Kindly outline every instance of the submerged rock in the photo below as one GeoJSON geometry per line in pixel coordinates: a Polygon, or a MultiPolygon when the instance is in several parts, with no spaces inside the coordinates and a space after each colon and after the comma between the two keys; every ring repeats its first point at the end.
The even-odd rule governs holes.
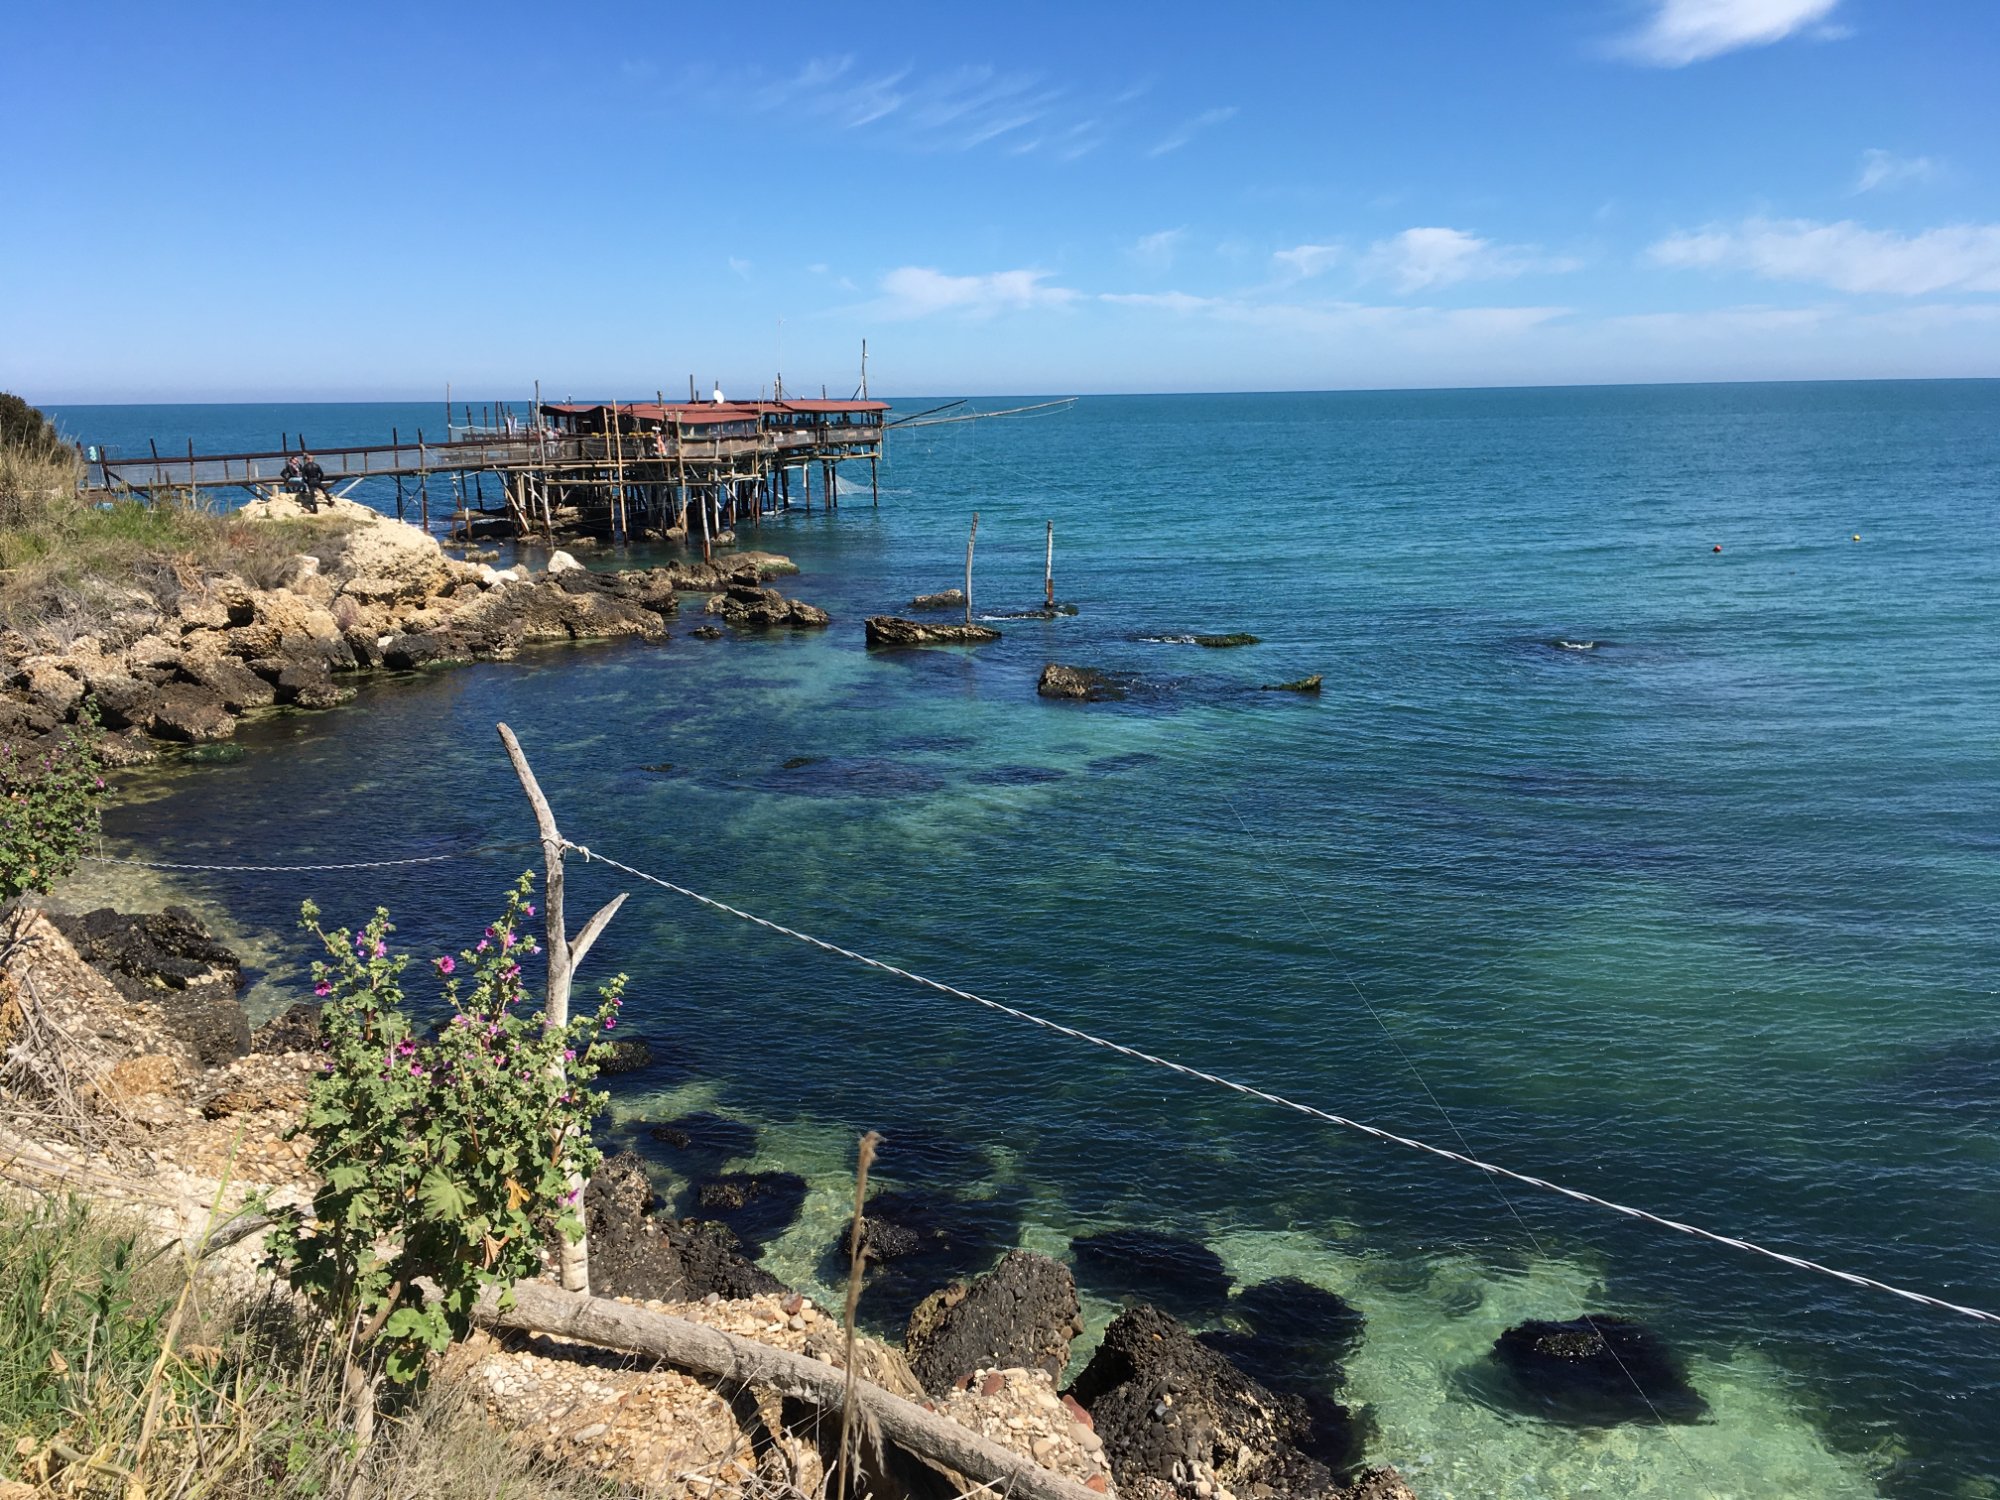
{"type": "Polygon", "coordinates": [[[595,1043],[589,1048],[589,1055],[601,1074],[608,1076],[642,1071],[653,1063],[653,1053],[651,1047],[642,1037],[625,1037],[616,1039],[606,1038],[595,1043]]]}
{"type": "Polygon", "coordinates": [[[1608,1426],[1626,1422],[1694,1423],[1707,1412],[1707,1403],[1690,1384],[1684,1362],[1660,1335],[1636,1321],[1611,1315],[1587,1315],[1563,1322],[1532,1320],[1508,1329],[1494,1344],[1492,1354],[1504,1377],[1502,1386],[1522,1411],[1579,1426],[1608,1426]]]}
{"type": "Polygon", "coordinates": [[[974,1370],[1017,1367],[1037,1368],[1058,1377],[1068,1363],[1071,1342],[1084,1328],[1072,1274],[1066,1266],[1045,1256],[1019,1249],[1010,1252],[992,1272],[968,1282],[955,1282],[924,1299],[911,1314],[903,1344],[913,1370],[928,1391],[941,1392],[974,1370]]]}
{"type": "Polygon", "coordinates": [[[1231,1279],[1216,1251],[1199,1241],[1145,1228],[1123,1228],[1072,1239],[1071,1248],[1081,1283],[1106,1297],[1160,1303],[1183,1316],[1201,1320],[1223,1309],[1229,1301],[1231,1279]]]}
{"type": "Polygon", "coordinates": [[[796,1220],[807,1195],[807,1181],[795,1173],[775,1172],[726,1174],[699,1182],[694,1189],[695,1205],[701,1215],[724,1224],[749,1245],[748,1258],[757,1259],[763,1245],[789,1228],[796,1220]]]}
{"type": "Polygon", "coordinates": [[[988,626],[972,624],[929,625],[892,616],[874,616],[865,621],[866,645],[876,648],[888,648],[940,645],[984,644],[1001,639],[1001,632],[988,626]]]}
{"type": "MultiPolygon", "coordinates": [[[[1019,1238],[1019,1202],[1010,1197],[971,1199],[936,1191],[891,1187],[875,1194],[866,1204],[861,1241],[867,1273],[861,1308],[873,1325],[902,1330],[916,1305],[937,1288],[986,1270],[1019,1238]]],[[[843,1225],[827,1254],[823,1273],[830,1284],[846,1278],[852,1225],[843,1225]]]]}
{"type": "Polygon", "coordinates": [[[1303,678],[1288,682],[1262,685],[1262,691],[1279,691],[1310,694],[1320,694],[1323,674],[1315,673],[1303,678]]]}
{"type": "Polygon", "coordinates": [[[1249,633],[1238,632],[1221,634],[1197,634],[1192,637],[1192,642],[1199,646],[1214,649],[1225,649],[1260,644],[1260,637],[1249,633]]]}
{"type": "Polygon", "coordinates": [[[759,1131],[749,1123],[711,1112],[700,1112],[650,1127],[647,1135],[664,1150],[676,1169],[690,1176],[718,1173],[729,1160],[750,1156],[756,1149],[759,1131]]]}

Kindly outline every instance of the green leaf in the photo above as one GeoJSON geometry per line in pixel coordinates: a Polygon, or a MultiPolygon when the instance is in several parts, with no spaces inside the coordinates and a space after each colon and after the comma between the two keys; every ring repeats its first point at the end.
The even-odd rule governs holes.
{"type": "Polygon", "coordinates": [[[424,1174],[419,1187],[419,1202],[425,1213],[432,1218],[442,1220],[454,1220],[463,1217],[471,1205],[471,1201],[459,1186],[440,1169],[434,1168],[424,1174]]]}

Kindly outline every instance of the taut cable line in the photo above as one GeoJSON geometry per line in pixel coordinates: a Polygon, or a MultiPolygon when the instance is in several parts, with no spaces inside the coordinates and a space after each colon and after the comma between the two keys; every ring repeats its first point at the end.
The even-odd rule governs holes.
{"type": "Polygon", "coordinates": [[[587,861],[600,864],[734,918],[827,953],[1059,1035],[1348,1130],[1661,1228],[1777,1262],[1783,1265],[1991,1325],[2000,1325],[2000,1313],[1964,1305],[1641,1209],[1328,1111],[1106,1038],[930,978],[744,910],[565,839],[565,847],[587,861]]]}

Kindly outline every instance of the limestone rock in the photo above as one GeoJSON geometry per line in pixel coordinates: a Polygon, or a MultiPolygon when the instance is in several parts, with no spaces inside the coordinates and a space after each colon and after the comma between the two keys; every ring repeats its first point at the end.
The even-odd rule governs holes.
{"type": "Polygon", "coordinates": [[[579,561],[567,551],[555,550],[548,559],[547,570],[550,574],[587,571],[579,561]]]}
{"type": "Polygon", "coordinates": [[[935,645],[983,644],[1001,639],[1001,632],[988,626],[973,624],[928,625],[894,616],[868,617],[865,623],[866,643],[871,648],[896,648],[935,645]]]}
{"type": "Polygon", "coordinates": [[[913,598],[907,607],[914,611],[938,611],[952,609],[963,611],[967,602],[965,592],[957,587],[941,591],[919,595],[913,598]]]}
{"type": "Polygon", "coordinates": [[[1118,680],[1096,669],[1051,663],[1046,665],[1037,683],[1037,693],[1043,697],[1089,701],[1110,701],[1125,697],[1124,687],[1118,680]]]}

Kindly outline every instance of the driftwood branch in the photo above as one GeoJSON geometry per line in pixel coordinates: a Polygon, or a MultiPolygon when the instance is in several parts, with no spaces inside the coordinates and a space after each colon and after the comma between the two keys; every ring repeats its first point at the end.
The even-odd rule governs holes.
{"type": "Polygon", "coordinates": [[[590,949],[627,898],[626,893],[620,893],[589,919],[570,947],[570,960],[573,969],[581,966],[590,949]]]}
{"type": "MultiPolygon", "coordinates": [[[[546,1333],[654,1357],[691,1373],[736,1384],[753,1385],[808,1402],[829,1412],[839,1409],[848,1383],[846,1373],[807,1357],[644,1308],[565,1292],[545,1282],[519,1283],[513,1288],[514,1306],[501,1310],[497,1292],[481,1297],[473,1319],[484,1327],[546,1333]]],[[[909,1452],[1020,1500],[1102,1500],[1095,1492],[1052,1473],[961,1426],[865,1380],[854,1381],[856,1405],[872,1419],[885,1438],[909,1452]]]]}

